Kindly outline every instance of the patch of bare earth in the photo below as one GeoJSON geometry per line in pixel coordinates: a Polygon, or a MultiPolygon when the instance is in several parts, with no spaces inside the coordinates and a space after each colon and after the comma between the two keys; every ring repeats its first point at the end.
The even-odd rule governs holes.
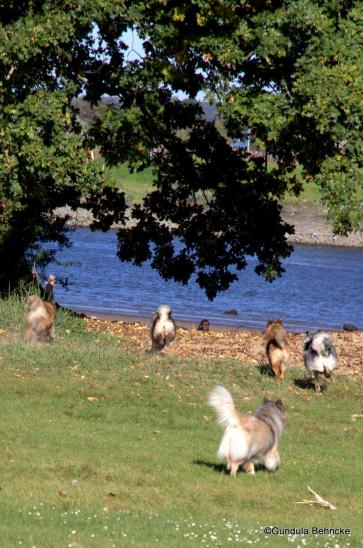
{"type": "MultiPolygon", "coordinates": [[[[169,348],[167,353],[181,359],[196,359],[200,360],[221,359],[234,359],[244,363],[258,364],[266,363],[266,356],[264,348],[264,337],[262,332],[245,331],[241,330],[235,331],[219,331],[201,332],[194,329],[190,330],[178,327],[176,338],[169,348]]],[[[138,323],[127,323],[120,321],[109,322],[100,320],[86,319],[88,329],[104,332],[108,332],[120,338],[120,348],[131,349],[136,353],[143,353],[150,350],[149,326],[138,323]]],[[[362,356],[363,342],[363,331],[353,332],[333,332],[332,336],[339,360],[338,370],[342,375],[346,375],[357,380],[363,378],[363,360],[362,356]]],[[[303,367],[302,341],[305,334],[289,333],[289,342],[290,364],[294,367],[303,367]]]]}
{"type": "Polygon", "coordinates": [[[294,226],[296,232],[292,235],[288,236],[288,240],[294,243],[298,243],[335,246],[354,247],[363,247],[363,231],[352,233],[348,237],[337,236],[333,234],[332,229],[326,219],[327,210],[324,210],[321,206],[308,202],[300,202],[295,206],[291,205],[284,207],[282,215],[284,221],[294,226]]]}

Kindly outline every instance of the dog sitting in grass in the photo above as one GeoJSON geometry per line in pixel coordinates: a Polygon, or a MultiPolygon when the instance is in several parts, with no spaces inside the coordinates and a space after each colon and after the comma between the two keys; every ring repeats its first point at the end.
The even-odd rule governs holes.
{"type": "Polygon", "coordinates": [[[160,351],[167,347],[175,338],[176,334],[176,328],[174,320],[171,315],[172,313],[170,306],[166,305],[161,305],[157,310],[153,318],[151,329],[150,333],[152,342],[152,351],[160,351]]]}
{"type": "Polygon", "coordinates": [[[219,424],[224,428],[224,432],[217,455],[219,459],[226,459],[231,476],[236,476],[240,464],[248,474],[254,474],[254,464],[261,463],[268,471],[275,471],[280,464],[280,458],[278,448],[278,444],[281,437],[286,419],[286,414],[281,400],[273,401],[266,401],[251,415],[243,415],[236,410],[231,394],[222,386],[216,386],[210,393],[208,402],[216,411],[219,424]]]}
{"type": "Polygon", "coordinates": [[[277,378],[281,380],[284,378],[287,367],[287,363],[289,356],[286,348],[288,344],[287,334],[282,324],[282,320],[278,319],[274,320],[270,319],[267,323],[265,331],[265,347],[268,361],[272,371],[277,378]]]}
{"type": "Polygon", "coordinates": [[[44,301],[37,295],[29,296],[28,303],[28,310],[25,317],[25,341],[30,344],[36,344],[50,342],[54,341],[54,324],[57,310],[55,302],[49,301],[44,301]]]}
{"type": "Polygon", "coordinates": [[[322,377],[330,378],[332,371],[336,366],[338,361],[335,349],[333,346],[331,337],[329,333],[323,331],[319,331],[313,335],[307,333],[303,342],[304,364],[314,383],[316,392],[321,392],[324,385],[322,381],[322,377]]]}

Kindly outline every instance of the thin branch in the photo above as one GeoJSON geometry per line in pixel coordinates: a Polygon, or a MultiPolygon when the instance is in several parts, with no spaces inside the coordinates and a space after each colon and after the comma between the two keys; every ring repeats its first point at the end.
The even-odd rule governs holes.
{"type": "Polygon", "coordinates": [[[6,81],[8,81],[11,77],[15,70],[15,68],[16,67],[12,66],[9,71],[5,78],[6,81]]]}
{"type": "Polygon", "coordinates": [[[203,188],[202,190],[202,193],[206,202],[209,207],[210,207],[210,204],[205,192],[203,188]]]}
{"type": "Polygon", "coordinates": [[[143,59],[143,57],[138,51],[134,49],[134,30],[132,30],[132,40],[130,49],[127,54],[127,58],[132,54],[130,53],[134,53],[140,57],[140,59],[143,59]]]}
{"type": "Polygon", "coordinates": [[[305,504],[313,506],[314,505],[319,505],[326,508],[333,510],[336,510],[336,507],[326,500],[324,499],[319,495],[315,492],[308,486],[308,490],[314,495],[315,499],[316,500],[305,500],[298,502],[295,503],[298,504],[305,504]]]}

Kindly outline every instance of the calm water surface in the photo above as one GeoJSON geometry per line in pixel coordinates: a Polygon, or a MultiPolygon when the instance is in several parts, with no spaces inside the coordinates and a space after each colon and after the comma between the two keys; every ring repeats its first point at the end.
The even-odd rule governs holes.
{"type": "Polygon", "coordinates": [[[148,264],[138,267],[120,261],[116,256],[116,234],[95,232],[82,228],[74,231],[71,237],[73,246],[58,253],[57,258],[58,262],[73,262],[78,264],[71,266],[51,265],[49,269],[59,277],[68,277],[70,285],[68,291],[59,285],[55,288],[57,301],[64,306],[91,312],[152,316],[159,304],[168,303],[172,307],[175,319],[198,322],[205,317],[212,323],[262,329],[269,317],[281,317],[289,330],[296,331],[313,330],[319,328],[341,329],[343,324],[349,322],[363,329],[363,250],[354,248],[340,248],[297,245],[294,252],[284,263],[286,273],[270,285],[254,273],[256,262],[252,257],[246,270],[241,272],[239,281],[233,284],[229,290],[217,296],[214,301],[208,301],[203,291],[193,281],[187,286],[170,281],[163,281],[148,264]],[[232,308],[237,310],[239,316],[230,316],[223,313],[232,308]]]}

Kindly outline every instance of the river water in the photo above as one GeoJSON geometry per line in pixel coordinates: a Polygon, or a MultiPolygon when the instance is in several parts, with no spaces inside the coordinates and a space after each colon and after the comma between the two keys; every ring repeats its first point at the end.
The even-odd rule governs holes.
{"type": "Polygon", "coordinates": [[[60,277],[67,277],[69,282],[68,291],[59,284],[56,287],[56,300],[62,305],[87,312],[151,317],[160,304],[168,303],[172,307],[175,320],[198,322],[207,317],[211,323],[260,329],[264,327],[268,318],[281,318],[289,331],[315,330],[319,328],[341,329],[344,323],[351,323],[363,329],[363,249],[305,245],[296,245],[293,254],[283,262],[287,273],[270,284],[254,273],[255,260],[251,258],[248,267],[240,273],[240,279],[211,302],[193,280],[188,286],[170,281],[164,281],[148,264],[138,267],[120,261],[116,256],[116,234],[111,231],[107,233],[93,232],[85,228],[78,228],[71,235],[72,246],[57,253],[57,262],[49,266],[49,271],[60,277]],[[238,316],[225,315],[226,310],[236,309],[238,316]],[[58,263],[77,263],[65,266],[58,263]]]}

